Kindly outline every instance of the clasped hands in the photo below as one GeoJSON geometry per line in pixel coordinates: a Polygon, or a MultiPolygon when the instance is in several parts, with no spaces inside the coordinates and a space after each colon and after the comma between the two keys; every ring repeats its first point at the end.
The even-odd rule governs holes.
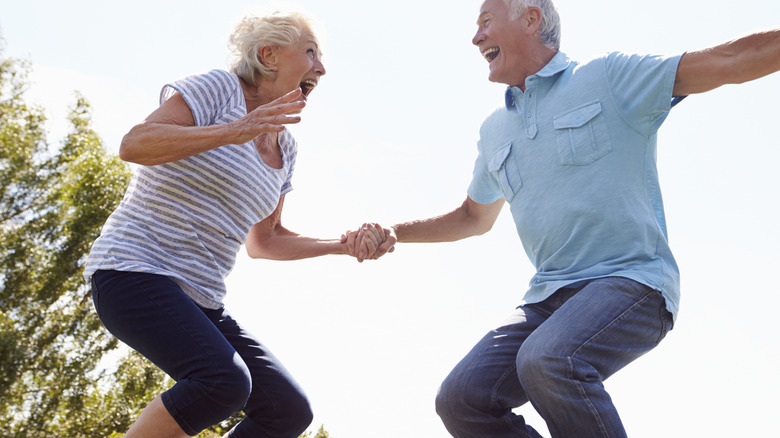
{"type": "Polygon", "coordinates": [[[391,228],[384,228],[380,225],[375,223],[365,223],[357,230],[345,232],[341,237],[341,243],[345,245],[347,253],[356,258],[359,263],[365,260],[375,260],[386,254],[394,251],[394,246],[397,241],[395,231],[391,228]]]}

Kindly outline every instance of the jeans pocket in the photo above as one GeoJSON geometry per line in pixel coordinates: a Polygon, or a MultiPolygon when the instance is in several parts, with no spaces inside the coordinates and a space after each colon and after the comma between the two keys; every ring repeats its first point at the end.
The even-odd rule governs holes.
{"type": "Polygon", "coordinates": [[[658,339],[657,340],[657,344],[659,344],[673,328],[674,323],[672,314],[666,309],[664,304],[660,311],[660,317],[662,325],[662,329],[658,339]]]}
{"type": "Polygon", "coordinates": [[[556,133],[556,140],[561,164],[569,166],[580,166],[589,165],[608,154],[612,149],[608,128],[602,112],[601,102],[597,100],[568,111],[555,117],[553,123],[556,133]]]}
{"type": "Polygon", "coordinates": [[[512,152],[512,142],[509,142],[492,154],[488,161],[488,169],[497,180],[507,202],[511,202],[517,194],[522,186],[522,180],[519,173],[519,169],[514,159],[512,152]]]}

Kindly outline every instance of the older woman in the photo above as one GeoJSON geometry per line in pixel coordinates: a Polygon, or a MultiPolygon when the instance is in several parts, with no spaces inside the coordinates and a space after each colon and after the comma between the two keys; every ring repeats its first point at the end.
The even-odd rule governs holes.
{"type": "Polygon", "coordinates": [[[290,190],[298,146],[283,124],[297,123],[307,96],[325,73],[317,39],[307,18],[298,14],[243,19],[230,39],[238,58],[230,72],[217,70],[164,85],[159,107],[124,137],[119,154],[123,160],[139,164],[121,205],[109,218],[87,261],[85,276],[91,282],[96,311],[109,331],[157,365],[178,382],[147,406],[125,437],[189,437],[243,409],[247,417],[228,434],[232,437],[297,437],[311,423],[312,413],[304,393],[276,358],[228,314],[221,303],[225,294],[224,278],[232,269],[238,249],[244,243],[251,257],[290,260],[348,252],[340,239],[326,240],[303,237],[281,226],[284,197],[290,190]]]}

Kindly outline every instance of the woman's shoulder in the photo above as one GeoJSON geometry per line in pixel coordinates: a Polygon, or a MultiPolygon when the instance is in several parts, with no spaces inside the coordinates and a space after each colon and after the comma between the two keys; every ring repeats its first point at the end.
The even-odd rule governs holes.
{"type": "Polygon", "coordinates": [[[162,90],[160,98],[161,103],[168,99],[176,92],[180,93],[191,109],[197,125],[202,126],[212,124],[229,113],[233,117],[239,117],[245,114],[241,84],[236,75],[227,71],[219,69],[215,69],[206,72],[192,75],[165,85],[162,90]],[[243,110],[244,114],[240,114],[243,110]]]}
{"type": "Polygon", "coordinates": [[[204,83],[209,83],[214,87],[230,90],[240,90],[241,88],[240,82],[237,76],[233,73],[220,69],[214,69],[201,74],[190,76],[189,80],[204,83]]]}

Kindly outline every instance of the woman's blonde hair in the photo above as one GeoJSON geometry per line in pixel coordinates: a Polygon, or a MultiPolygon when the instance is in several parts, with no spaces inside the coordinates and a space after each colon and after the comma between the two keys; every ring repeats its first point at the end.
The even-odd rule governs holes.
{"type": "Polygon", "coordinates": [[[273,79],[276,75],[275,71],[262,63],[259,54],[261,48],[269,46],[282,47],[298,44],[302,35],[306,31],[312,31],[312,21],[300,12],[294,12],[283,15],[277,13],[263,17],[250,16],[243,18],[230,36],[230,46],[235,58],[230,70],[252,86],[257,86],[259,77],[273,79]]]}

